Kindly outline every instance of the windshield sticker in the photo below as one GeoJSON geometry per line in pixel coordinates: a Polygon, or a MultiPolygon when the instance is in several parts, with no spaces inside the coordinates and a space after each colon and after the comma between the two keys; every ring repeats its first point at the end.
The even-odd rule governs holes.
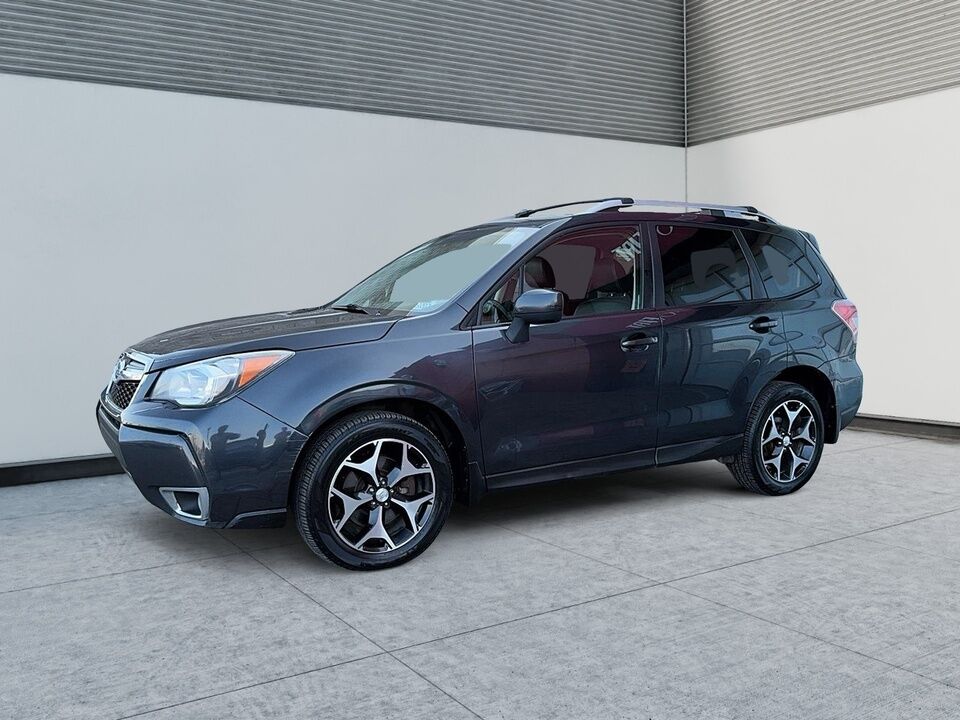
{"type": "Polygon", "coordinates": [[[426,313],[438,308],[446,302],[446,298],[437,300],[422,301],[417,303],[410,311],[414,313],[426,313]]]}
{"type": "Polygon", "coordinates": [[[499,245],[506,245],[512,248],[524,241],[540,228],[536,227],[518,227],[510,230],[496,240],[494,244],[499,245]]]}

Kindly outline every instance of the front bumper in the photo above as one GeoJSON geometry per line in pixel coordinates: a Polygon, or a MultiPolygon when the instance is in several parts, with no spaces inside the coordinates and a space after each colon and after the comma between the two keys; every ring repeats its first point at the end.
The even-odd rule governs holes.
{"type": "Polygon", "coordinates": [[[98,425],[106,443],[147,500],[165,512],[187,523],[212,527],[276,527],[284,524],[291,478],[297,457],[306,440],[305,436],[238,397],[208,408],[186,409],[135,398],[132,404],[117,415],[101,397],[96,410],[98,425]]]}

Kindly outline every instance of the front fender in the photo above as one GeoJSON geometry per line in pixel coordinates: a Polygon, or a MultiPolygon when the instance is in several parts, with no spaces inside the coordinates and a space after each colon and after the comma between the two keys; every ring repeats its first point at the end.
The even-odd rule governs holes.
{"type": "Polygon", "coordinates": [[[298,429],[304,434],[309,436],[332,419],[354,408],[381,402],[402,401],[414,401],[426,403],[443,413],[459,431],[464,441],[469,461],[479,461],[481,457],[479,433],[474,418],[470,417],[459,404],[439,390],[425,385],[408,381],[392,381],[375,383],[350,389],[331,398],[310,412],[298,429]]]}
{"type": "Polygon", "coordinates": [[[478,461],[481,456],[478,425],[471,336],[469,332],[456,330],[413,332],[420,325],[400,322],[385,338],[374,343],[362,343],[297,353],[241,394],[243,399],[309,436],[338,414],[366,403],[403,400],[427,403],[444,414],[459,431],[464,440],[469,461],[478,461]]]}

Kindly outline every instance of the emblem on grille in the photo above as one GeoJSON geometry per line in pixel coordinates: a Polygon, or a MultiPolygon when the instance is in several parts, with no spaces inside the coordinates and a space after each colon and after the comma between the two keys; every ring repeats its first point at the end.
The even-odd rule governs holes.
{"type": "Polygon", "coordinates": [[[122,355],[118,360],[114,367],[111,380],[115,381],[119,379],[126,360],[126,356],[122,355]]]}
{"type": "Polygon", "coordinates": [[[138,381],[142,379],[144,372],[144,365],[132,359],[128,355],[124,354],[119,359],[114,369],[113,378],[114,381],[138,381]]]}
{"type": "Polygon", "coordinates": [[[118,360],[113,369],[111,380],[106,391],[106,395],[115,410],[123,410],[130,404],[136,392],[140,382],[145,372],[145,365],[137,359],[135,359],[124,353],[118,360]]]}

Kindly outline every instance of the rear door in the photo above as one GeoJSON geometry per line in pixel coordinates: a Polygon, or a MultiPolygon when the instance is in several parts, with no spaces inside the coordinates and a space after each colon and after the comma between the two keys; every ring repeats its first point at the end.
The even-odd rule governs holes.
{"type": "Polygon", "coordinates": [[[660,388],[660,423],[658,462],[670,460],[670,448],[683,444],[725,438],[742,433],[754,394],[789,358],[784,339],[781,314],[772,301],[768,300],[742,240],[734,230],[718,226],[651,223],[649,228],[659,276],[656,284],[658,313],[663,325],[660,388]]]}

